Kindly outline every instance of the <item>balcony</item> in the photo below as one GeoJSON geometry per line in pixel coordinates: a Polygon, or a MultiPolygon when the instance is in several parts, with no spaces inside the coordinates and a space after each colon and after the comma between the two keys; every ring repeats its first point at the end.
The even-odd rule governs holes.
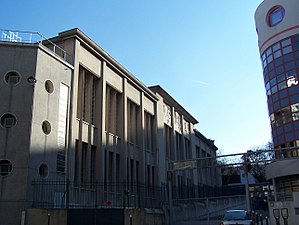
{"type": "Polygon", "coordinates": [[[276,177],[281,177],[298,174],[299,152],[298,147],[294,148],[290,148],[280,149],[275,150],[275,160],[274,160],[266,166],[266,173],[267,179],[278,178],[276,177]]]}

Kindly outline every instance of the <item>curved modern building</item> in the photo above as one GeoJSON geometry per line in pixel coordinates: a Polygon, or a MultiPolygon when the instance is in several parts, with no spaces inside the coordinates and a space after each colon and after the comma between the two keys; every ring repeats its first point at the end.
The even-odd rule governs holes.
{"type": "Polygon", "coordinates": [[[259,47],[268,106],[269,116],[271,124],[273,144],[276,150],[275,159],[266,169],[268,179],[272,179],[275,189],[275,198],[270,204],[270,213],[276,213],[276,217],[280,216],[281,222],[287,211],[289,219],[295,222],[295,217],[298,221],[299,215],[299,149],[299,84],[298,80],[299,70],[299,0],[264,0],[258,7],[255,14],[256,30],[257,30],[259,47]]]}

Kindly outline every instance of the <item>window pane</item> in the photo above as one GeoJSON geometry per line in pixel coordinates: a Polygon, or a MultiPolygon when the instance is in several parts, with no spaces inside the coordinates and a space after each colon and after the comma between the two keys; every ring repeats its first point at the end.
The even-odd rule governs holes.
{"type": "Polygon", "coordinates": [[[274,59],[275,59],[279,58],[282,54],[281,55],[281,50],[277,51],[274,53],[274,59]]]}
{"type": "Polygon", "coordinates": [[[283,48],[283,54],[286,54],[291,52],[292,50],[292,46],[288,46],[288,47],[283,48]]]}
{"type": "Polygon", "coordinates": [[[281,90],[285,88],[286,88],[286,82],[285,81],[278,84],[278,89],[281,90]]]}
{"type": "Polygon", "coordinates": [[[291,44],[291,39],[289,38],[281,42],[282,46],[283,47],[284,47],[291,44]]]}
{"type": "Polygon", "coordinates": [[[270,84],[272,86],[274,86],[276,83],[276,78],[272,78],[274,79],[271,79],[270,84]]]}
{"type": "Polygon", "coordinates": [[[266,52],[267,56],[271,55],[272,51],[272,49],[270,47],[266,52]]]}
{"type": "Polygon", "coordinates": [[[274,45],[273,48],[273,52],[278,51],[276,50],[280,49],[280,43],[278,43],[274,45]]]}
{"type": "Polygon", "coordinates": [[[277,86],[273,86],[271,89],[271,91],[272,93],[276,93],[277,91],[277,86]]]}
{"type": "Polygon", "coordinates": [[[286,75],[282,74],[278,76],[277,77],[277,82],[280,82],[285,80],[285,76],[286,75]]]}
{"type": "Polygon", "coordinates": [[[291,105],[291,110],[292,112],[296,112],[299,111],[299,103],[296,103],[291,105]]]}

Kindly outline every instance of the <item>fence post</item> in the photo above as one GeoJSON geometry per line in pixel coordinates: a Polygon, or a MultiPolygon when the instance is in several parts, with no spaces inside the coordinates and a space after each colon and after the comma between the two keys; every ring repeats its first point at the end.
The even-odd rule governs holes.
{"type": "Polygon", "coordinates": [[[259,220],[258,212],[257,211],[255,216],[256,220],[256,224],[258,224],[259,220]]]}
{"type": "Polygon", "coordinates": [[[269,225],[268,221],[268,217],[266,215],[265,220],[266,224],[264,225],[269,225]]]}
{"type": "Polygon", "coordinates": [[[70,183],[69,179],[67,179],[66,188],[66,207],[68,210],[69,206],[69,183],[70,183]]]}

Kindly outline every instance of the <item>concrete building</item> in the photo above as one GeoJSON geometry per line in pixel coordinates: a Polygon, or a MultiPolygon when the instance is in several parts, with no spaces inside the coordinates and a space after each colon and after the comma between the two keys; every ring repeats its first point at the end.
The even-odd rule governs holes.
{"type": "MultiPolygon", "coordinates": [[[[213,187],[221,187],[221,175],[215,168],[204,172],[200,167],[186,171],[176,171],[171,168],[174,162],[204,157],[216,156],[217,146],[194,128],[198,121],[160,86],[147,87],[81,31],[77,28],[60,33],[51,39],[45,39],[37,33],[2,30],[2,38],[0,44],[0,73],[4,77],[0,81],[0,94],[2,103],[0,107],[1,124],[0,131],[0,218],[1,224],[40,224],[55,220],[60,221],[75,221],[80,219],[78,211],[70,215],[67,209],[76,208],[107,208],[112,209],[127,208],[158,209],[149,215],[146,210],[136,216],[133,224],[139,220],[151,220],[153,214],[161,215],[158,220],[160,224],[169,222],[169,201],[173,198],[198,196],[202,185],[213,187]],[[169,187],[176,191],[173,197],[169,187]]],[[[118,216],[114,214],[111,218],[120,218],[124,224],[128,224],[136,212],[130,211],[130,216],[126,211],[118,216]]]]}
{"type": "Polygon", "coordinates": [[[296,224],[299,218],[299,169],[298,165],[299,161],[299,93],[298,79],[299,69],[299,13],[298,15],[299,2],[295,0],[264,0],[258,7],[255,14],[256,27],[258,36],[258,41],[263,70],[264,80],[267,97],[269,115],[271,124],[273,143],[276,150],[275,159],[266,169],[267,178],[272,179],[275,190],[274,200],[270,202],[270,211],[274,223],[273,216],[280,217],[281,222],[287,211],[289,218],[289,224],[296,224]]]}

